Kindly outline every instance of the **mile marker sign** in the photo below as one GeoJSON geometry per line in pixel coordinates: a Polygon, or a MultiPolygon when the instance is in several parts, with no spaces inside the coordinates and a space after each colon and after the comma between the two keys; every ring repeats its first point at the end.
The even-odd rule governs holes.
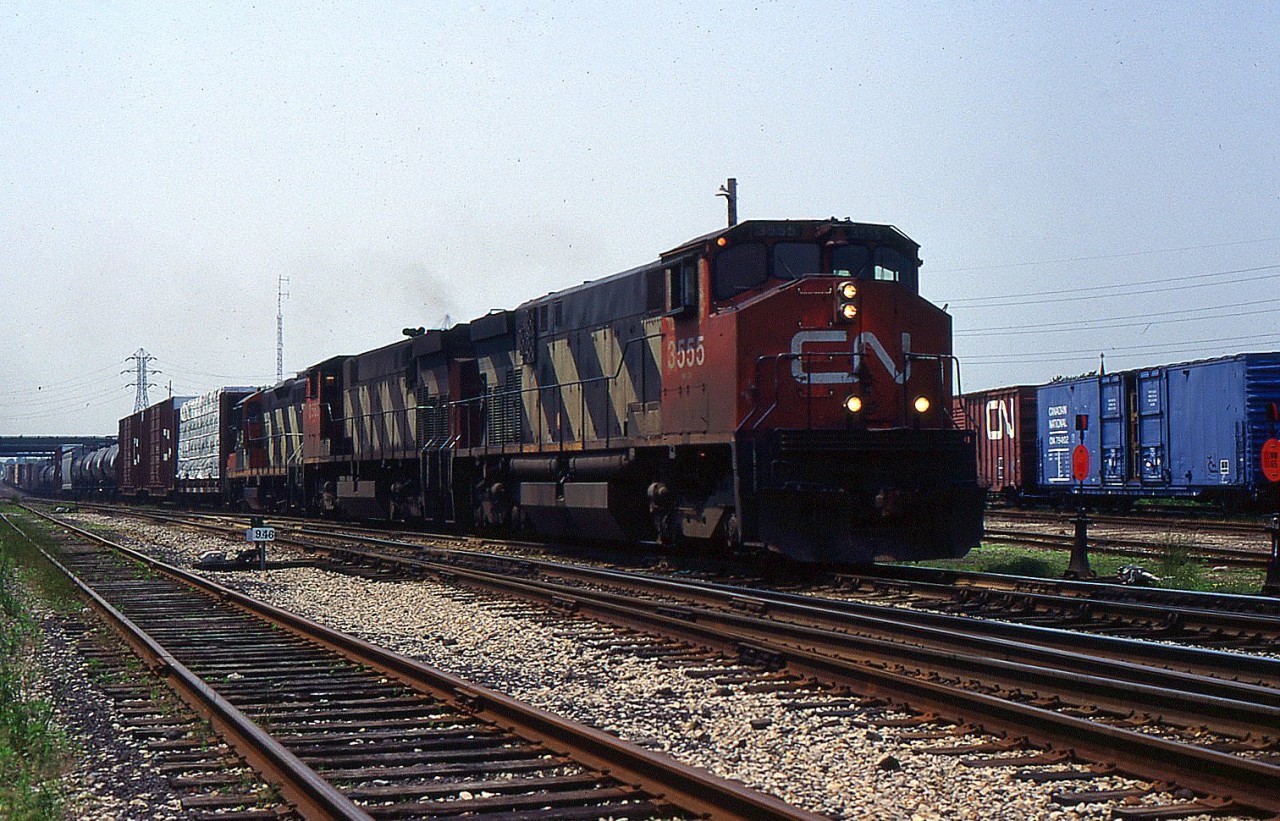
{"type": "Polygon", "coordinates": [[[1260,456],[1262,472],[1267,479],[1273,483],[1280,482],[1280,440],[1272,438],[1266,441],[1262,447],[1260,456]]]}
{"type": "MultiPolygon", "coordinates": [[[[1072,453],[1072,472],[1075,479],[1082,482],[1086,480],[1089,474],[1090,456],[1088,448],[1084,444],[1079,444],[1074,449],[1072,453]]],[[[1280,445],[1280,441],[1276,444],[1280,445]]]]}
{"type": "Polygon", "coordinates": [[[276,537],[275,527],[251,527],[245,532],[246,541],[253,542],[261,542],[274,541],[276,537]]]}

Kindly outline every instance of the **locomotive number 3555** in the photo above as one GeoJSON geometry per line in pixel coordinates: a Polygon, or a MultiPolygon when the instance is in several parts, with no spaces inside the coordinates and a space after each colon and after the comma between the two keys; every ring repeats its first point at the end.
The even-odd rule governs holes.
{"type": "Polygon", "coordinates": [[[704,337],[700,336],[668,341],[666,364],[668,370],[672,370],[704,365],[706,355],[703,343],[704,337]]]}

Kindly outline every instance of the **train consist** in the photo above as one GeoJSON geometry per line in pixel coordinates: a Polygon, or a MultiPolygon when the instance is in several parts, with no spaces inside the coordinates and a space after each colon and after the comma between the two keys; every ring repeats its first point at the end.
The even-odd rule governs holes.
{"type": "Polygon", "coordinates": [[[953,411],[957,424],[977,431],[980,484],[1012,501],[1059,500],[1068,495],[1082,494],[1098,502],[1126,506],[1138,498],[1196,498],[1228,508],[1275,508],[1278,487],[1263,473],[1262,451],[1266,442],[1280,435],[1280,353],[1247,353],[1224,357],[1055,381],[1044,385],[1001,388],[958,396],[953,411]],[[1071,456],[1082,445],[1090,455],[1083,479],[1076,479],[1071,456]]]}
{"type": "Polygon", "coordinates": [[[866,562],[879,557],[914,559],[964,555],[981,537],[983,492],[976,482],[974,436],[951,421],[953,362],[950,317],[918,295],[919,245],[893,226],[821,220],[744,222],[687,242],[651,263],[441,330],[406,330],[407,338],[373,351],[328,359],[267,390],[225,389],[195,400],[171,399],[121,421],[118,477],[121,494],[191,500],[212,495],[243,508],[446,522],[470,528],[770,551],[804,561],[866,562]]]}

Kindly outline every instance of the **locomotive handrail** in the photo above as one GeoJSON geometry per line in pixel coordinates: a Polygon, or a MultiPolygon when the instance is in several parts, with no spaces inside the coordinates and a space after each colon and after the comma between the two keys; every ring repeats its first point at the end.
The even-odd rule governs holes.
{"type": "MultiPolygon", "coordinates": [[[[782,361],[803,360],[807,358],[822,357],[829,359],[847,356],[846,352],[782,352],[784,353],[759,355],[755,362],[757,382],[759,382],[761,363],[771,359],[774,364],[773,402],[750,428],[755,431],[773,411],[777,409],[779,402],[781,379],[779,368],[782,361]]],[[[806,387],[811,393],[806,397],[806,410],[809,428],[812,428],[812,372],[806,370],[806,387]]],[[[736,426],[735,431],[741,431],[754,415],[760,404],[758,399],[752,408],[736,426]]]]}
{"type": "MultiPolygon", "coordinates": [[[[780,372],[781,362],[788,361],[806,360],[810,358],[823,357],[828,360],[851,355],[846,352],[788,352],[760,355],[755,362],[757,383],[761,382],[761,365],[768,360],[774,363],[773,383],[773,403],[755,420],[750,429],[755,431],[776,410],[780,403],[781,385],[782,378],[780,372]]],[[[904,352],[904,360],[936,361],[941,365],[948,361],[954,363],[958,377],[959,361],[953,354],[944,354],[904,352]]],[[[805,373],[807,429],[812,429],[812,405],[814,398],[812,394],[812,372],[806,368],[805,373]]],[[[758,398],[751,410],[744,416],[734,430],[741,432],[754,416],[760,405],[758,398]]],[[[905,378],[902,383],[904,406],[907,398],[905,378]]],[[[907,420],[904,418],[900,421],[905,425],[907,420]]],[[[942,379],[945,385],[945,374],[942,379]]],[[[757,386],[757,397],[760,392],[757,386]]]]}

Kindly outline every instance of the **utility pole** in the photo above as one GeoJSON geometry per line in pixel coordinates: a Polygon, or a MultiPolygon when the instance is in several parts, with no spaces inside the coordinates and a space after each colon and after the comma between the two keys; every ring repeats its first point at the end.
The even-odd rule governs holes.
{"type": "Polygon", "coordinates": [[[283,325],[282,302],[289,294],[283,287],[291,280],[281,275],[278,279],[277,306],[277,357],[276,368],[277,384],[283,380],[283,325]]]}
{"type": "Polygon", "coordinates": [[[736,178],[728,178],[727,185],[721,186],[717,195],[725,197],[727,201],[728,221],[728,226],[731,227],[737,224],[738,220],[737,211],[737,182],[736,178]]]}
{"type": "Polygon", "coordinates": [[[149,406],[147,388],[157,386],[149,381],[151,375],[161,373],[161,371],[149,369],[148,365],[155,358],[142,348],[140,348],[130,357],[126,358],[125,362],[134,361],[134,368],[125,370],[120,373],[125,374],[133,373],[135,377],[133,382],[127,386],[136,387],[134,413],[139,412],[149,406]]]}

